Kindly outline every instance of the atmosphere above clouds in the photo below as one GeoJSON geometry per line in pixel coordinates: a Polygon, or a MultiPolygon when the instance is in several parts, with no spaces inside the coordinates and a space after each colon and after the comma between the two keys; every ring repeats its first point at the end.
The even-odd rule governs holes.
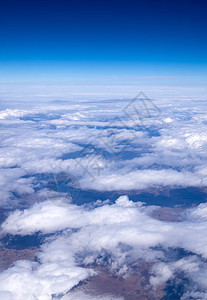
{"type": "Polygon", "coordinates": [[[207,41],[206,37],[207,19],[206,15],[207,5],[206,0],[165,1],[161,0],[155,1],[150,0],[144,1],[94,1],[56,0],[18,1],[11,0],[1,3],[0,20],[0,81],[34,81],[42,80],[46,81],[55,80],[61,81],[70,80],[101,80],[114,79],[123,82],[123,77],[150,76],[207,76],[207,41]]]}

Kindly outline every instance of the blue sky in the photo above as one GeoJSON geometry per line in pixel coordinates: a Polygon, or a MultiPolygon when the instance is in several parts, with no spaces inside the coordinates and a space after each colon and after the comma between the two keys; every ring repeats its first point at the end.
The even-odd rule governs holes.
{"type": "Polygon", "coordinates": [[[36,1],[8,1],[1,4],[0,21],[0,81],[30,81],[38,80],[42,81],[59,80],[91,80],[143,76],[207,76],[207,40],[206,36],[207,26],[207,4],[205,0],[183,1],[109,1],[41,0],[36,1]]]}

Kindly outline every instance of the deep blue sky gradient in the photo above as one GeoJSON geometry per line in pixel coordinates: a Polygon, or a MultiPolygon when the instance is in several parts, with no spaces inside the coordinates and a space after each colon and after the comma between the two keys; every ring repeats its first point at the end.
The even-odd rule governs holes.
{"type": "Polygon", "coordinates": [[[19,80],[39,78],[43,80],[49,79],[64,80],[73,78],[119,76],[202,76],[207,75],[207,0],[154,1],[150,0],[140,1],[127,0],[123,1],[97,1],[61,0],[11,1],[1,1],[0,18],[0,80],[19,80]]]}

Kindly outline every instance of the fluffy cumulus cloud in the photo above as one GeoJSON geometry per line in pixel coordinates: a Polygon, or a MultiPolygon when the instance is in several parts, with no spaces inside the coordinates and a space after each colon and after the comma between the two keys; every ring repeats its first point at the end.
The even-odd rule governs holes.
{"type": "Polygon", "coordinates": [[[11,241],[31,237],[37,237],[42,241],[34,260],[17,260],[5,270],[0,273],[0,299],[4,300],[95,299],[122,299],[121,296],[108,293],[98,294],[76,288],[80,282],[97,275],[103,266],[110,272],[123,278],[134,274],[135,270],[141,269],[141,263],[148,264],[148,281],[145,288],[154,291],[159,287],[171,286],[174,290],[182,284],[182,294],[176,296],[181,299],[207,299],[206,269],[207,247],[207,207],[205,203],[182,210],[178,218],[171,220],[169,216],[154,218],[162,208],[130,200],[130,196],[123,196],[103,201],[97,198],[77,203],[73,192],[68,195],[69,188],[77,188],[84,193],[91,192],[95,198],[98,192],[105,192],[113,196],[114,190],[124,195],[151,189],[157,189],[181,187],[185,188],[196,187],[205,191],[207,183],[207,140],[206,136],[207,118],[204,101],[197,102],[193,100],[160,99],[149,101],[137,98],[132,101],[128,98],[115,100],[97,101],[95,92],[90,101],[83,96],[79,101],[40,101],[34,106],[22,102],[4,105],[0,113],[0,199],[4,214],[4,220],[1,224],[2,247],[6,247],[5,240],[11,241]]]}
{"type": "MultiPolygon", "coordinates": [[[[183,272],[188,279],[204,293],[207,288],[206,282],[201,278],[206,276],[205,261],[207,257],[207,241],[205,231],[207,224],[206,205],[203,204],[195,208],[189,209],[183,216],[182,222],[169,222],[158,220],[152,217],[153,212],[159,208],[155,206],[146,206],[141,203],[135,203],[129,200],[127,196],[122,196],[113,204],[106,204],[88,209],[84,206],[77,206],[73,204],[65,203],[63,199],[57,199],[57,202],[45,201],[23,211],[14,211],[1,225],[2,234],[23,235],[32,235],[38,232],[46,234],[54,234],[47,238],[41,247],[41,251],[37,255],[37,261],[18,261],[0,275],[0,288],[3,293],[12,294],[13,299],[51,299],[52,295],[65,294],[80,281],[96,273],[90,266],[103,262],[106,257],[110,257],[109,268],[120,275],[130,274],[130,265],[134,265],[140,259],[152,263],[150,284],[154,287],[174,278],[183,272]],[[164,248],[182,248],[190,254],[181,259],[175,260],[164,258],[164,248]]],[[[186,287],[186,293],[193,292],[186,287]]]]}
{"type": "MultiPolygon", "coordinates": [[[[24,299],[33,300],[37,299],[44,300],[51,299],[53,294],[65,293],[80,281],[95,273],[88,269],[80,268],[74,265],[71,256],[67,260],[66,249],[64,253],[61,253],[61,245],[55,245],[58,246],[58,253],[51,252],[50,255],[55,255],[54,262],[52,256],[50,258],[46,258],[42,264],[24,260],[18,261],[14,264],[14,266],[5,271],[0,275],[1,283],[1,290],[0,295],[13,299],[20,300],[24,299]]],[[[4,300],[8,298],[0,298],[4,300]]]]}
{"type": "Polygon", "coordinates": [[[189,186],[206,186],[207,182],[207,177],[199,176],[198,174],[194,174],[190,172],[181,172],[174,170],[161,170],[145,170],[133,171],[126,174],[121,174],[117,173],[98,176],[96,179],[92,180],[84,179],[79,180],[84,189],[88,187],[102,191],[127,190],[140,190],[145,189],[151,187],[156,187],[181,186],[185,187],[189,186]]]}
{"type": "MultiPolygon", "coordinates": [[[[207,176],[205,163],[206,159],[206,116],[202,101],[199,107],[192,101],[163,101],[157,100],[144,106],[141,100],[137,99],[135,103],[128,100],[119,100],[94,102],[81,101],[77,104],[64,102],[38,103],[37,107],[24,107],[24,109],[8,108],[2,110],[0,115],[1,133],[0,163],[1,173],[6,169],[18,167],[27,176],[34,174],[55,173],[66,171],[73,175],[78,177],[82,188],[90,188],[100,190],[129,190],[140,189],[157,186],[206,186],[207,176]]],[[[12,184],[7,191],[11,194],[14,190],[12,184]]],[[[8,197],[5,191],[4,198],[8,197]]]]}
{"type": "MultiPolygon", "coordinates": [[[[114,100],[100,103],[83,101],[79,104],[67,103],[40,103],[34,108],[15,109],[8,108],[1,111],[1,132],[0,165],[1,169],[19,167],[27,176],[38,173],[67,171],[80,179],[80,183],[83,188],[90,188],[100,190],[141,189],[156,186],[206,186],[206,174],[203,168],[203,163],[206,158],[206,128],[205,113],[187,102],[175,102],[173,107],[166,101],[156,101],[156,107],[151,104],[147,111],[145,106],[138,99],[134,104],[128,100],[122,101],[114,100]]],[[[8,192],[14,192],[11,185],[8,192]]]]}

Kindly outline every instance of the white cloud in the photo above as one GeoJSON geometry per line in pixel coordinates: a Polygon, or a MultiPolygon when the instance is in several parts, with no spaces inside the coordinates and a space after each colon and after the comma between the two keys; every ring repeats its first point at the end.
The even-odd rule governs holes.
{"type": "Polygon", "coordinates": [[[120,172],[112,173],[114,172],[109,172],[99,176],[97,176],[92,180],[85,178],[81,179],[80,183],[83,188],[90,188],[102,191],[126,190],[138,190],[145,189],[151,187],[159,187],[163,186],[167,187],[181,186],[185,187],[190,186],[205,186],[207,178],[194,173],[182,171],[180,172],[175,170],[167,169],[163,169],[161,170],[141,170],[125,173],[127,174],[120,174],[120,172]]]}
{"type": "Polygon", "coordinates": [[[103,190],[114,190],[121,189],[128,190],[140,189],[155,186],[204,186],[207,182],[206,176],[201,170],[203,163],[207,158],[206,151],[206,119],[202,109],[203,103],[200,103],[201,107],[196,107],[193,101],[174,101],[172,106],[172,100],[159,101],[159,99],[155,100],[156,104],[162,112],[160,116],[144,117],[142,130],[124,113],[123,109],[130,101],[117,99],[106,103],[93,101],[80,101],[76,104],[64,102],[44,103],[39,101],[35,107],[21,107],[27,105],[19,103],[19,107],[4,109],[1,113],[4,118],[1,129],[2,145],[0,149],[0,168],[9,168],[17,166],[29,175],[36,173],[68,171],[71,175],[78,176],[82,187],[103,190]],[[95,159],[101,171],[94,169],[94,165],[89,164],[92,158],[90,153],[85,157],[84,150],[86,145],[91,145],[103,155],[95,159]],[[62,156],[76,151],[76,159],[62,160],[62,156]],[[116,155],[117,152],[122,154],[122,150],[129,152],[127,159],[116,155]],[[155,130],[155,136],[150,136],[150,130],[155,130]],[[105,157],[104,151],[108,151],[112,154],[105,157]],[[91,174],[97,179],[91,183],[91,174]],[[50,127],[55,125],[62,125],[59,127],[50,127]],[[134,158],[129,158],[132,152],[134,158]]]}
{"type": "Polygon", "coordinates": [[[7,295],[12,295],[12,297],[7,299],[21,300],[23,299],[34,300],[51,300],[52,294],[64,294],[80,281],[95,273],[89,269],[85,269],[75,266],[73,261],[64,258],[65,251],[62,256],[61,245],[56,245],[58,252],[58,260],[53,256],[54,252],[47,250],[48,258],[43,264],[24,260],[18,261],[9,269],[0,274],[0,285],[1,293],[7,295]]]}
{"type": "Polygon", "coordinates": [[[20,261],[1,274],[0,286],[1,290],[11,292],[18,300],[13,281],[15,276],[17,283],[22,282],[21,290],[24,296],[30,291],[30,281],[33,285],[32,290],[37,297],[44,295],[49,295],[57,293],[65,293],[73,286],[90,274],[90,270],[78,267],[76,260],[85,265],[89,265],[95,262],[101,264],[100,255],[111,255],[111,262],[109,266],[120,274],[124,272],[130,272],[130,263],[135,263],[138,258],[153,263],[152,274],[149,282],[154,286],[163,284],[169,279],[173,279],[176,274],[182,271],[196,284],[200,286],[201,291],[207,287],[204,281],[197,277],[199,272],[203,277],[206,269],[202,269],[202,264],[199,257],[207,258],[207,241],[205,231],[207,226],[206,205],[201,205],[196,208],[189,209],[183,220],[179,222],[165,222],[154,219],[151,214],[157,207],[144,206],[140,203],[134,203],[125,196],[121,196],[114,204],[107,204],[87,210],[84,206],[61,202],[65,199],[60,199],[56,202],[46,201],[35,205],[31,208],[23,211],[16,211],[7,218],[2,225],[3,233],[26,235],[35,233],[39,231],[43,233],[54,233],[64,229],[62,234],[56,234],[42,245],[41,250],[37,255],[39,262],[20,261]],[[162,250],[158,250],[151,248],[157,246],[177,248],[182,248],[195,254],[174,262],[162,262],[163,256],[162,250]],[[43,285],[42,289],[37,289],[35,283],[43,285]],[[24,284],[28,286],[28,290],[23,289],[24,284]],[[53,287],[53,279],[57,283],[53,287]]]}
{"type": "MultiPolygon", "coordinates": [[[[196,186],[205,187],[207,183],[206,161],[207,157],[206,149],[207,141],[206,136],[207,116],[205,112],[206,102],[187,101],[184,94],[180,101],[170,98],[168,89],[164,89],[164,95],[155,102],[162,112],[160,116],[143,117],[142,128],[139,128],[140,119],[135,124],[122,110],[129,103],[130,98],[105,101],[96,101],[104,96],[109,99],[115,93],[112,87],[108,87],[107,92],[102,90],[97,96],[97,89],[90,95],[92,102],[85,98],[88,93],[82,89],[78,103],[73,101],[79,97],[77,91],[70,94],[71,102],[39,102],[33,107],[28,103],[11,104],[0,112],[1,133],[0,158],[0,203],[9,207],[16,198],[14,193],[21,195],[33,193],[38,186],[40,195],[46,187],[45,178],[36,180],[34,175],[48,173],[57,174],[64,171],[71,176],[76,176],[81,188],[102,191],[117,191],[139,190],[154,187],[196,186]],[[88,145],[93,147],[98,153],[83,153],[88,145]],[[169,99],[163,100],[167,94],[169,99]]],[[[192,289],[186,290],[182,300],[191,297],[205,299],[207,287],[205,282],[206,272],[202,264],[207,257],[207,239],[205,234],[207,225],[206,205],[202,204],[184,213],[180,222],[165,222],[154,219],[151,214],[156,208],[133,202],[123,195],[113,204],[102,203],[97,207],[78,206],[61,197],[36,204],[25,210],[14,210],[1,225],[2,233],[16,235],[32,235],[38,232],[52,235],[43,244],[35,262],[27,261],[18,261],[12,266],[0,274],[0,298],[14,300],[42,300],[51,299],[51,294],[65,294],[81,280],[94,272],[85,266],[95,263],[101,263],[102,257],[110,255],[109,267],[122,275],[130,271],[131,263],[138,264],[139,258],[153,264],[150,282],[154,286],[164,283],[169,279],[175,279],[178,273],[183,271],[192,283],[192,289]],[[195,254],[184,259],[169,262],[161,248],[182,248],[195,254]]],[[[92,299],[96,296],[77,293],[64,295],[64,299],[73,299],[83,297],[92,299]]],[[[63,87],[64,91],[57,90],[57,94],[65,100],[67,87],[63,87]]],[[[37,98],[49,99],[51,94],[35,93],[37,98]]],[[[128,93],[126,87],[122,87],[119,96],[128,93]]],[[[160,94],[160,89],[156,88],[154,96],[160,94]]],[[[111,295],[106,295],[101,298],[107,299],[111,295]]]]}

